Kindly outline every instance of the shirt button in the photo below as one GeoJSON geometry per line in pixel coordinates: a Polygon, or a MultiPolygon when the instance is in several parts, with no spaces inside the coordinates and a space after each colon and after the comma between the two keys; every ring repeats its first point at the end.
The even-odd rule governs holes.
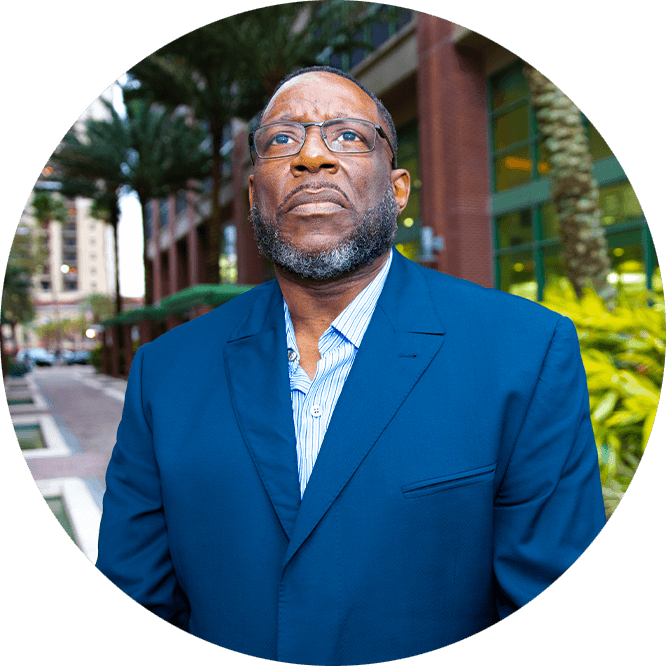
{"type": "Polygon", "coordinates": [[[297,352],[294,350],[290,349],[288,352],[288,360],[292,362],[296,360],[298,356],[297,352]]]}
{"type": "Polygon", "coordinates": [[[321,406],[317,405],[313,405],[311,408],[310,412],[313,418],[314,417],[320,417],[322,414],[322,410],[321,406]]]}

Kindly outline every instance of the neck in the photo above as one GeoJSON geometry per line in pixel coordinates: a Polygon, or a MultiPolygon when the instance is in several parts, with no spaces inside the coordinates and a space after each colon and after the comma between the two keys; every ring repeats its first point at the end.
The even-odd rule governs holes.
{"type": "Polygon", "coordinates": [[[320,281],[302,278],[276,267],[276,277],[284,298],[289,308],[291,318],[297,338],[302,334],[318,340],[335,319],[378,274],[390,255],[388,250],[368,265],[362,267],[351,273],[330,280],[320,281]]]}

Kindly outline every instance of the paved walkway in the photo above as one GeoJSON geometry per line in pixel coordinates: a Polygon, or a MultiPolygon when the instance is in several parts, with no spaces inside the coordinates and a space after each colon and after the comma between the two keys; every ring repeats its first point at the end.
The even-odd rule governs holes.
{"type": "Polygon", "coordinates": [[[87,366],[55,366],[44,368],[35,368],[23,378],[5,380],[5,388],[9,401],[11,418],[17,431],[26,442],[27,433],[37,431],[44,446],[37,448],[25,448],[23,455],[39,490],[58,520],[90,561],[95,562],[97,558],[97,542],[102,509],[106,470],[114,445],[123,407],[126,382],[95,373],[94,368],[87,366]]]}
{"type": "Polygon", "coordinates": [[[115,441],[117,429],[121,417],[126,382],[103,375],[96,374],[91,366],[56,366],[48,368],[36,368],[28,375],[34,382],[45,401],[48,412],[54,419],[64,440],[72,452],[70,456],[32,458],[26,461],[35,481],[66,477],[78,477],[86,482],[97,504],[101,507],[101,500],[105,487],[104,481],[106,470],[115,441]]]}

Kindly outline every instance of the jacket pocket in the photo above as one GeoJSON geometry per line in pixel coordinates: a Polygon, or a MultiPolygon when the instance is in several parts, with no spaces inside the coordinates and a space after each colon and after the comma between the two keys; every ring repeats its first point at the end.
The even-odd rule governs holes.
{"type": "Polygon", "coordinates": [[[409,484],[401,487],[404,498],[409,499],[420,497],[464,486],[476,484],[491,481],[494,477],[496,464],[486,466],[449,475],[437,477],[409,484]]]}

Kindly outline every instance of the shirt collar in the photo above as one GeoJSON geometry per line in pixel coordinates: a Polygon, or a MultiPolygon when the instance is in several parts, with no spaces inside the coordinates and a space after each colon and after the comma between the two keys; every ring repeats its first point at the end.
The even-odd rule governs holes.
{"type": "Polygon", "coordinates": [[[347,339],[358,349],[386,280],[391,263],[393,250],[391,250],[388,257],[377,276],[368,284],[331,324],[332,327],[347,339]]]}
{"type": "MultiPolygon", "coordinates": [[[[334,320],[329,329],[332,328],[354,345],[358,349],[373,313],[387,277],[392,260],[393,250],[391,249],[388,257],[378,274],[334,320]]],[[[283,302],[287,340],[287,348],[296,350],[297,346],[290,313],[284,297],[283,302]]]]}

